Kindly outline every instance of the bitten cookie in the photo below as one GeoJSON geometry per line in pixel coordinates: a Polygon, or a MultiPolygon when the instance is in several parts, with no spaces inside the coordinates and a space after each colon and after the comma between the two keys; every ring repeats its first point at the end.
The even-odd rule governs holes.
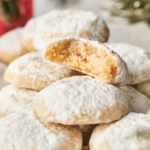
{"type": "Polygon", "coordinates": [[[147,50],[131,45],[124,43],[107,43],[106,45],[113,50],[119,54],[123,59],[126,62],[128,69],[129,74],[127,79],[126,82],[127,85],[130,85],[142,82],[146,80],[150,79],[150,52],[147,50]]]}
{"type": "Polygon", "coordinates": [[[129,113],[131,114],[129,114],[120,120],[116,122],[108,124],[102,124],[96,127],[93,132],[90,141],[90,150],[149,150],[150,148],[150,116],[145,114],[129,113]]]}
{"type": "Polygon", "coordinates": [[[136,90],[132,87],[128,86],[124,86],[120,88],[126,93],[126,95],[128,100],[130,112],[142,113],[146,113],[150,108],[150,99],[149,99],[144,95],[136,90]]]}
{"type": "Polygon", "coordinates": [[[49,41],[55,38],[73,36],[80,37],[88,39],[102,42],[106,42],[108,40],[109,34],[109,30],[104,20],[98,15],[94,13],[89,11],[75,10],[67,9],[69,10],[54,10],[38,18],[40,19],[37,20],[36,33],[42,38],[38,39],[36,35],[34,41],[34,45],[38,50],[42,50],[40,49],[42,41],[49,40],[49,41]]]}
{"type": "Polygon", "coordinates": [[[24,50],[23,50],[20,43],[21,36],[22,30],[22,28],[17,28],[8,32],[2,36],[0,38],[0,60],[8,64],[17,58],[26,53],[28,52],[24,50]]]}
{"type": "Polygon", "coordinates": [[[2,88],[2,90],[0,92],[0,118],[5,116],[11,113],[23,111],[29,111],[34,112],[34,99],[35,95],[39,92],[27,89],[18,88],[13,85],[7,85],[6,87],[2,88]]]}
{"type": "Polygon", "coordinates": [[[35,90],[41,90],[45,88],[47,86],[51,84],[51,83],[64,78],[67,77],[75,75],[80,73],[68,68],[65,66],[57,64],[43,60],[40,53],[38,52],[33,52],[28,54],[27,54],[19,58],[10,64],[7,69],[4,76],[5,81],[6,81],[15,85],[18,87],[27,88],[35,90]]]}
{"type": "Polygon", "coordinates": [[[45,124],[39,121],[35,116],[21,112],[17,113],[14,113],[0,119],[0,149],[3,150],[81,150],[82,146],[82,137],[81,132],[78,126],[66,126],[58,124],[49,123],[45,124]]]}
{"type": "Polygon", "coordinates": [[[66,124],[70,125],[77,124],[89,124],[108,123],[119,119],[128,113],[128,103],[125,95],[123,91],[115,86],[103,83],[96,79],[94,79],[88,76],[75,76],[73,77],[69,77],[56,82],[47,87],[37,94],[35,98],[35,108],[37,115],[45,121],[50,122],[66,124]]]}
{"type": "Polygon", "coordinates": [[[116,53],[104,45],[96,41],[92,41],[80,38],[72,37],[69,37],[65,38],[61,38],[55,41],[50,43],[46,48],[43,53],[44,58],[47,60],[58,63],[63,64],[71,68],[84,73],[95,77],[101,81],[105,83],[119,85],[123,85],[125,84],[128,73],[127,67],[125,63],[121,57],[116,53]]]}
{"type": "Polygon", "coordinates": [[[36,24],[36,18],[33,18],[29,20],[25,26],[22,31],[21,38],[21,44],[24,49],[30,52],[31,51],[38,51],[34,48],[33,44],[33,40],[35,32],[36,24]]]}

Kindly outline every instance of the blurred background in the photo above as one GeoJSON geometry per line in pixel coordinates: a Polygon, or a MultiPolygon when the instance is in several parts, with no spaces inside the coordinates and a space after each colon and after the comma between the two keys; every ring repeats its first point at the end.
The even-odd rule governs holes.
{"type": "MultiPolygon", "coordinates": [[[[69,8],[78,9],[89,10],[98,13],[107,23],[110,29],[110,33],[109,42],[126,42],[150,50],[150,0],[0,0],[0,36],[9,31],[19,26],[24,26],[29,19],[33,17],[39,16],[53,9],[65,9],[69,8]]],[[[2,79],[3,75],[6,65],[0,63],[0,88],[5,84],[2,79]]],[[[150,88],[150,84],[146,85],[146,89],[150,88]]]]}
{"type": "Polygon", "coordinates": [[[18,26],[24,26],[27,21],[32,17],[38,16],[43,14],[53,9],[61,9],[72,8],[77,9],[90,10],[97,13],[102,16],[102,18],[106,20],[110,29],[110,36],[109,41],[116,41],[127,42],[148,49],[150,49],[150,12],[150,0],[0,0],[0,35],[1,35],[10,30],[18,26]],[[129,36],[130,33],[130,38],[129,36]]]}

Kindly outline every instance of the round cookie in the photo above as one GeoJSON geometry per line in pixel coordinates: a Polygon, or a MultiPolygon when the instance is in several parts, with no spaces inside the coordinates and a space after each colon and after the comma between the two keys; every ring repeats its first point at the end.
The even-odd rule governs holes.
{"type": "Polygon", "coordinates": [[[39,39],[38,41],[35,35],[35,37],[34,46],[39,50],[41,50],[40,47],[38,48],[38,44],[40,46],[42,41],[48,40],[50,41],[51,39],[63,37],[74,36],[102,42],[106,42],[108,40],[109,34],[109,30],[104,20],[98,15],[90,11],[76,10],[66,9],[68,10],[54,10],[38,18],[40,19],[37,20],[36,33],[38,33],[41,37],[41,41],[39,39]]]}
{"type": "Polygon", "coordinates": [[[90,141],[90,150],[135,150],[149,150],[150,148],[150,116],[144,114],[131,113],[129,114],[120,120],[116,122],[108,124],[102,124],[96,127],[93,132],[90,141]]]}
{"type": "Polygon", "coordinates": [[[128,77],[126,81],[126,84],[129,85],[140,83],[149,79],[150,79],[150,52],[147,50],[131,45],[124,43],[107,43],[106,45],[113,50],[119,54],[123,59],[126,63],[128,68],[128,77]]]}
{"type": "Polygon", "coordinates": [[[129,106],[129,108],[130,112],[143,113],[145,113],[146,115],[146,113],[150,108],[150,99],[149,99],[144,95],[136,90],[132,87],[128,86],[124,86],[120,88],[126,93],[126,95],[128,100],[129,106]]]}
{"type": "Polygon", "coordinates": [[[100,43],[97,41],[92,41],[81,38],[73,37],[69,37],[65,38],[60,38],[56,40],[55,40],[48,45],[43,52],[44,59],[54,62],[65,65],[71,68],[76,70],[95,77],[101,81],[102,82],[110,84],[121,85],[125,85],[126,80],[128,75],[128,72],[127,67],[123,59],[116,53],[104,45],[100,43]]]}
{"type": "Polygon", "coordinates": [[[68,126],[57,124],[49,123],[45,124],[39,121],[36,117],[31,114],[29,114],[22,112],[18,112],[20,113],[14,113],[0,119],[0,149],[3,150],[81,150],[82,146],[82,137],[81,132],[78,126],[68,126]]]}
{"type": "Polygon", "coordinates": [[[88,76],[75,76],[73,77],[69,77],[56,82],[47,87],[37,94],[35,98],[35,110],[38,116],[46,122],[50,122],[66,124],[70,125],[77,124],[85,124],[83,125],[89,124],[108,123],[119,119],[128,113],[128,103],[124,92],[120,89],[112,85],[102,83],[96,79],[92,78],[88,76]]]}
{"type": "Polygon", "coordinates": [[[5,116],[11,113],[23,111],[29,111],[34,112],[34,98],[38,92],[36,91],[31,90],[27,89],[18,88],[13,85],[7,85],[6,87],[2,88],[2,90],[0,92],[0,118],[5,116]]]}
{"type": "Polygon", "coordinates": [[[38,91],[43,89],[47,86],[51,84],[51,83],[64,78],[67,77],[75,75],[80,73],[68,68],[65,66],[57,64],[50,62],[48,62],[43,59],[42,58],[40,53],[38,52],[31,52],[33,53],[29,53],[19,58],[10,64],[7,69],[4,76],[5,81],[6,81],[15,85],[18,87],[27,88],[35,90],[39,90],[38,91]]]}
{"type": "Polygon", "coordinates": [[[35,32],[36,24],[36,18],[31,18],[33,19],[30,19],[22,30],[21,40],[21,44],[24,49],[30,52],[31,51],[36,51],[36,50],[33,45],[33,40],[35,32]]]}
{"type": "Polygon", "coordinates": [[[8,32],[2,36],[0,38],[0,60],[8,64],[17,58],[21,56],[26,53],[28,52],[24,50],[23,50],[21,46],[20,41],[22,30],[22,28],[17,28],[8,32]]]}

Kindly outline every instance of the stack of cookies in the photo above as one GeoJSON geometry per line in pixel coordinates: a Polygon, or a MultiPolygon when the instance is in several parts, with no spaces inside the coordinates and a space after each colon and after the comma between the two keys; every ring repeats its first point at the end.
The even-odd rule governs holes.
{"type": "Polygon", "coordinates": [[[150,100],[142,94],[136,91],[131,85],[142,82],[150,78],[150,52],[131,45],[120,43],[108,43],[102,44],[102,42],[106,42],[109,34],[107,25],[99,16],[91,12],[72,10],[63,10],[65,11],[54,10],[43,16],[34,19],[29,22],[24,29],[26,33],[31,31],[31,34],[24,35],[24,38],[21,38],[21,44],[24,49],[28,51],[39,51],[37,52],[32,52],[18,58],[9,65],[5,73],[4,79],[10,84],[2,89],[0,93],[0,150],[79,150],[83,149],[98,150],[150,150],[150,139],[149,135],[150,129],[150,116],[146,114],[150,107],[150,100]]]}

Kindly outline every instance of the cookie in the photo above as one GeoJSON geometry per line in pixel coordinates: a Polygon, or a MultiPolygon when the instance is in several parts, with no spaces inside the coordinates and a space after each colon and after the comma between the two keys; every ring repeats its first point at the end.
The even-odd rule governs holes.
{"type": "MultiPolygon", "coordinates": [[[[36,33],[39,33],[37,34],[41,35],[41,40],[43,41],[48,40],[50,41],[51,39],[63,37],[74,36],[102,42],[106,42],[108,40],[109,34],[109,30],[104,20],[98,15],[90,11],[74,10],[68,9],[66,10],[54,10],[38,18],[40,19],[37,20],[36,33]]],[[[35,45],[38,50],[41,50],[40,47],[38,48],[39,43],[41,46],[41,41],[38,41],[35,35],[34,47],[35,45]]]]}
{"type": "Polygon", "coordinates": [[[13,85],[7,85],[6,87],[2,88],[2,90],[0,92],[0,118],[5,116],[11,113],[23,111],[29,111],[34,112],[34,99],[35,95],[39,92],[27,89],[18,88],[13,85]]]}
{"type": "Polygon", "coordinates": [[[120,88],[126,93],[126,95],[128,100],[130,112],[142,113],[146,113],[150,108],[150,100],[144,95],[136,90],[132,87],[128,86],[124,86],[120,88]]]}
{"type": "Polygon", "coordinates": [[[150,136],[149,138],[150,132],[150,116],[145,114],[129,113],[131,114],[129,114],[120,120],[116,122],[108,124],[102,124],[96,127],[93,132],[90,141],[90,150],[135,150],[149,150],[150,148],[150,136]]]}
{"type": "Polygon", "coordinates": [[[147,50],[131,45],[124,43],[108,43],[107,46],[119,54],[123,59],[126,62],[128,69],[129,74],[127,79],[126,82],[127,85],[132,85],[138,83],[140,83],[146,80],[150,79],[150,52],[147,50]]]}
{"type": "Polygon", "coordinates": [[[33,40],[35,32],[36,22],[36,18],[31,18],[33,19],[30,19],[22,30],[21,39],[21,44],[24,49],[30,52],[33,51],[38,51],[34,48],[33,44],[33,40]]]}
{"type": "Polygon", "coordinates": [[[14,113],[0,119],[0,149],[3,150],[81,150],[82,144],[82,137],[81,132],[78,126],[66,126],[58,124],[49,123],[45,124],[41,122],[34,116],[23,112],[18,112],[20,113],[14,113]]]}
{"type": "Polygon", "coordinates": [[[69,125],[80,124],[80,125],[104,123],[108,123],[119,119],[128,113],[128,103],[125,95],[123,91],[115,86],[103,83],[96,79],[94,79],[88,76],[76,76],[72,77],[69,77],[56,82],[47,87],[37,94],[35,98],[35,110],[38,116],[46,122],[51,122],[65,124],[69,125]]]}
{"type": "Polygon", "coordinates": [[[21,46],[20,41],[22,30],[22,28],[17,28],[8,32],[2,36],[0,38],[0,60],[7,64],[8,64],[17,58],[21,56],[26,53],[28,52],[24,50],[21,46]]]}
{"type": "Polygon", "coordinates": [[[119,85],[123,85],[125,84],[128,73],[127,67],[125,63],[121,57],[116,53],[104,45],[96,41],[92,41],[81,38],[72,37],[69,37],[65,38],[61,38],[57,40],[50,43],[45,49],[43,53],[43,57],[47,60],[58,63],[63,64],[71,68],[84,73],[95,77],[101,81],[105,83],[119,85]]]}
{"type": "Polygon", "coordinates": [[[10,64],[7,69],[4,76],[5,81],[6,81],[15,85],[18,87],[27,88],[40,91],[41,90],[45,88],[47,86],[51,84],[51,83],[64,78],[67,77],[75,75],[80,73],[68,68],[65,66],[57,64],[43,60],[40,53],[38,52],[31,52],[33,53],[29,53],[19,58],[10,64]]]}

